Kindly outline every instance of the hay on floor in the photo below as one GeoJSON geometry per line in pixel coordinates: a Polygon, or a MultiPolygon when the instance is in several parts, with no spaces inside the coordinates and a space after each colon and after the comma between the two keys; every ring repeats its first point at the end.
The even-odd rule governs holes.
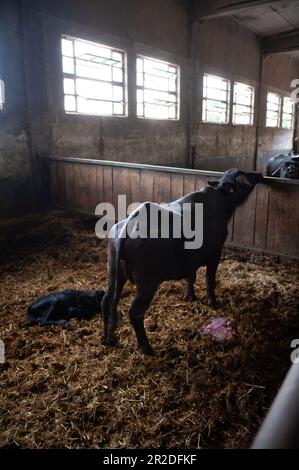
{"type": "Polygon", "coordinates": [[[127,284],[119,306],[120,317],[117,348],[107,348],[101,344],[102,321],[97,317],[90,321],[72,320],[72,331],[56,327],[33,327],[27,330],[20,328],[24,321],[26,306],[39,296],[65,288],[90,289],[106,286],[106,241],[100,244],[94,235],[94,221],[56,212],[43,218],[40,226],[16,235],[0,250],[0,331],[6,347],[6,364],[0,365],[1,379],[1,447],[53,448],[108,447],[171,447],[236,448],[249,446],[290,364],[290,341],[299,336],[298,293],[298,268],[295,264],[281,265],[266,258],[224,255],[219,269],[217,295],[223,307],[215,313],[199,301],[205,297],[204,269],[198,270],[197,285],[198,302],[193,303],[183,302],[184,282],[168,282],[161,286],[146,317],[146,328],[157,355],[150,359],[136,350],[135,335],[129,323],[127,313],[134,286],[127,284]],[[229,319],[236,333],[232,341],[218,342],[202,333],[202,328],[216,315],[229,319]]]}

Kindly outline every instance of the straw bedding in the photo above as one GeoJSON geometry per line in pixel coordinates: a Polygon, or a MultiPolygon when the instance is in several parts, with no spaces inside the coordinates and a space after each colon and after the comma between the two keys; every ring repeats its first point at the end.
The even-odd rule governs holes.
{"type": "MultiPolygon", "coordinates": [[[[298,294],[298,268],[295,264],[281,265],[270,259],[247,255],[225,254],[219,267],[217,294],[222,306],[216,313],[200,302],[190,303],[183,301],[184,282],[165,282],[160,288],[146,317],[146,329],[157,356],[152,358],[144,357],[136,348],[135,336],[126,315],[135,286],[126,285],[119,307],[120,317],[118,332],[119,344],[112,349],[101,345],[102,320],[97,317],[90,321],[72,320],[72,331],[59,326],[22,328],[27,305],[41,295],[68,288],[89,290],[106,286],[106,242],[99,243],[94,234],[93,222],[89,219],[56,212],[42,218],[39,225],[3,241],[0,254],[0,332],[6,348],[6,363],[0,365],[1,399],[0,447],[57,448],[114,448],[169,447],[236,448],[249,446],[290,364],[290,340],[299,337],[298,294]],[[230,320],[235,333],[232,341],[220,342],[202,334],[202,328],[212,319],[220,316],[230,320]]],[[[199,269],[196,289],[199,300],[205,296],[203,269],[199,269]]]]}

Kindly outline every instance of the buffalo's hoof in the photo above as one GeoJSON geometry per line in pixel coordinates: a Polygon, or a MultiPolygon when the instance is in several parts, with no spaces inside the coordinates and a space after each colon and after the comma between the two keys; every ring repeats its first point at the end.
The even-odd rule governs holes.
{"type": "Polygon", "coordinates": [[[194,294],[186,294],[183,298],[184,301],[195,302],[197,299],[196,295],[194,294]]]}
{"type": "Polygon", "coordinates": [[[153,349],[150,345],[145,345],[147,346],[140,346],[141,351],[146,355],[149,356],[155,356],[155,351],[153,349]]]}
{"type": "Polygon", "coordinates": [[[221,308],[221,304],[216,300],[206,299],[202,302],[209,307],[214,310],[218,310],[217,309],[221,308]]]}
{"type": "Polygon", "coordinates": [[[116,336],[112,336],[111,338],[108,338],[104,336],[102,336],[102,344],[108,346],[115,346],[117,344],[117,340],[116,336]]]}

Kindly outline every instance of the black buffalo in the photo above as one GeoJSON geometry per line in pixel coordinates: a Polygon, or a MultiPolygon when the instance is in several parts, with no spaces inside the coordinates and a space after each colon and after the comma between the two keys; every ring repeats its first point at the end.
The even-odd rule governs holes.
{"type": "Polygon", "coordinates": [[[128,279],[136,285],[136,294],[129,310],[129,316],[137,337],[138,344],[145,354],[153,354],[144,327],[144,315],[151,302],[160,283],[167,280],[187,279],[186,299],[195,300],[194,285],[197,269],[201,266],[206,266],[207,303],[212,307],[216,307],[215,286],[215,277],[223,245],[228,233],[228,223],[236,207],[245,201],[257,183],[263,181],[261,173],[244,172],[237,169],[233,169],[226,172],[218,182],[211,182],[200,190],[189,194],[171,203],[160,207],[161,215],[166,212],[173,216],[178,216],[178,207],[182,208],[182,203],[190,203],[193,208],[195,203],[203,203],[203,245],[198,249],[186,249],[183,238],[162,238],[159,234],[158,238],[124,237],[124,232],[130,224],[130,234],[140,229],[140,222],[134,222],[134,218],[143,210],[153,209],[160,206],[150,202],[144,203],[126,219],[113,226],[109,235],[108,258],[108,288],[102,302],[102,308],[104,319],[104,329],[103,340],[104,344],[114,345],[116,341],[115,332],[117,324],[117,306],[124,285],[128,279]]]}
{"type": "Polygon", "coordinates": [[[101,312],[101,304],[104,294],[104,290],[98,290],[91,292],[72,290],[65,290],[60,292],[55,293],[44,296],[36,300],[28,307],[27,314],[27,323],[23,326],[30,326],[38,324],[42,326],[51,325],[57,325],[68,326],[68,321],[72,318],[84,319],[88,320],[92,318],[97,312],[101,312]]]}
{"type": "Polygon", "coordinates": [[[299,179],[299,156],[291,154],[278,154],[270,159],[267,165],[267,176],[271,176],[275,177],[295,179],[299,179]]]}

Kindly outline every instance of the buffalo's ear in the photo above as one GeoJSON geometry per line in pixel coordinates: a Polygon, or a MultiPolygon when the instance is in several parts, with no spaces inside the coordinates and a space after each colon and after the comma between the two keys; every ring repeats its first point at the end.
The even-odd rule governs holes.
{"type": "Polygon", "coordinates": [[[208,185],[213,187],[217,187],[219,184],[219,182],[217,181],[208,181],[208,185]]]}
{"type": "Polygon", "coordinates": [[[236,180],[239,184],[247,186],[251,186],[251,184],[248,179],[247,179],[245,175],[240,175],[236,177],[236,180]]]}

